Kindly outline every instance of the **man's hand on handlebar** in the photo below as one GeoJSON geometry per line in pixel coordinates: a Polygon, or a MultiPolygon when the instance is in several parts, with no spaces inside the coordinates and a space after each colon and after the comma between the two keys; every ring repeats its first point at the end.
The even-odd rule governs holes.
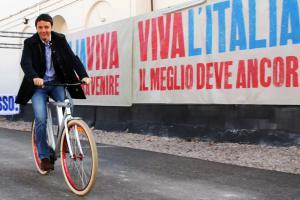
{"type": "Polygon", "coordinates": [[[87,77],[84,77],[81,81],[85,84],[90,84],[91,82],[91,78],[87,77]]]}
{"type": "MultiPolygon", "coordinates": [[[[38,87],[43,87],[45,82],[44,81],[43,79],[39,78],[34,78],[33,81],[34,85],[38,87]]],[[[91,83],[91,79],[89,77],[85,77],[80,81],[84,84],[89,84],[91,83]]]]}
{"type": "Polygon", "coordinates": [[[40,78],[33,78],[33,82],[35,86],[37,86],[42,87],[44,84],[44,80],[40,78]]]}

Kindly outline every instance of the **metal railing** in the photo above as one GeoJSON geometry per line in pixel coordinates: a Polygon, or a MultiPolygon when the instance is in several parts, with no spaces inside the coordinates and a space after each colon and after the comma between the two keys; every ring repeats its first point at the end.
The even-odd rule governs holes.
{"type": "MultiPolygon", "coordinates": [[[[23,39],[27,38],[33,35],[33,33],[21,32],[5,31],[0,31],[0,37],[9,39],[7,38],[17,39],[15,38],[23,39]]],[[[0,48],[9,49],[22,49],[23,45],[22,43],[18,43],[4,42],[0,43],[0,48]]]]}

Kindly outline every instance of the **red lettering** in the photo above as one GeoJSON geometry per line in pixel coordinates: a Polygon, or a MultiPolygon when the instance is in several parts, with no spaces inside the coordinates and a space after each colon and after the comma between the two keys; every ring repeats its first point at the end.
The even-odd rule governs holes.
{"type": "Polygon", "coordinates": [[[106,95],[106,86],[105,88],[106,84],[106,80],[105,82],[106,79],[103,77],[100,77],[100,94],[102,95],[106,95]]]}
{"type": "Polygon", "coordinates": [[[88,96],[90,95],[89,85],[83,85],[81,86],[83,90],[85,95],[88,96]]]}
{"type": "Polygon", "coordinates": [[[246,77],[245,62],[244,60],[240,60],[238,64],[237,80],[236,81],[236,88],[246,88],[246,77]]]}
{"type": "Polygon", "coordinates": [[[113,95],[114,91],[114,77],[113,76],[109,76],[109,86],[108,84],[109,88],[108,91],[109,95],[113,95]]]}
{"type": "Polygon", "coordinates": [[[104,33],[99,35],[88,37],[87,38],[87,46],[88,60],[87,64],[88,70],[93,70],[95,63],[95,70],[106,69],[119,68],[119,63],[118,42],[118,38],[117,33],[115,30],[114,32],[108,33],[104,33]],[[96,60],[93,60],[95,56],[96,60]]]}
{"type": "Polygon", "coordinates": [[[247,84],[248,88],[258,88],[258,60],[256,59],[252,59],[248,60],[248,76],[247,80],[248,78],[247,84]]]}
{"type": "Polygon", "coordinates": [[[97,35],[96,38],[96,70],[99,70],[100,68],[100,42],[101,44],[100,39],[100,35],[97,35]]]}
{"type": "Polygon", "coordinates": [[[109,78],[105,78],[105,95],[109,95],[109,78]]]}
{"type": "MultiPolygon", "coordinates": [[[[110,34],[111,33],[107,33],[105,34],[101,34],[101,53],[102,65],[102,69],[107,69],[108,63],[109,46],[110,34]]],[[[114,42],[113,40],[111,45],[113,46],[115,41],[114,42]]],[[[110,60],[112,59],[112,55],[110,55],[110,60]]],[[[99,56],[100,58],[100,55],[99,56]]]]}
{"type": "Polygon", "coordinates": [[[162,67],[160,70],[160,87],[161,85],[160,90],[164,91],[165,89],[166,91],[166,88],[164,84],[164,83],[166,79],[165,75],[166,69],[166,67],[162,67]]]}
{"type": "Polygon", "coordinates": [[[151,90],[159,90],[160,86],[160,77],[159,79],[160,72],[159,68],[151,68],[150,73],[150,75],[151,79],[150,77],[151,85],[151,90]]]}
{"type": "Polygon", "coordinates": [[[115,68],[119,68],[119,62],[118,45],[118,40],[117,33],[115,30],[113,33],[112,31],[111,39],[112,45],[111,43],[110,56],[110,63],[109,67],[110,69],[115,68]]]}
{"type": "Polygon", "coordinates": [[[211,68],[213,67],[213,63],[207,63],[206,66],[206,89],[212,89],[213,87],[213,85],[209,82],[212,77],[213,77],[213,73],[211,71],[212,69],[211,68]]]}
{"type": "Polygon", "coordinates": [[[173,90],[174,88],[174,77],[173,79],[174,74],[174,70],[172,66],[169,66],[167,69],[167,89],[169,90],[173,90]]]}
{"type": "Polygon", "coordinates": [[[221,62],[221,66],[219,68],[219,64],[220,63],[216,62],[214,64],[215,75],[216,83],[216,88],[219,89],[221,88],[222,84],[223,68],[223,62],[221,62]]]}
{"type": "Polygon", "coordinates": [[[159,33],[160,47],[160,55],[162,59],[164,59],[168,58],[169,51],[170,29],[171,16],[169,13],[166,17],[162,16],[158,17],[158,29],[159,33]],[[166,25],[164,22],[164,18],[166,18],[166,25]]]}
{"type": "Polygon", "coordinates": [[[232,89],[232,84],[229,83],[230,78],[232,75],[233,74],[229,71],[229,67],[232,66],[233,62],[231,61],[227,61],[223,64],[225,64],[225,67],[224,78],[225,76],[224,81],[224,89],[232,89]]]}
{"type": "Polygon", "coordinates": [[[299,87],[298,69],[298,61],[297,57],[293,56],[287,56],[286,59],[286,87],[291,87],[292,84],[292,87],[299,87]]]}
{"type": "Polygon", "coordinates": [[[141,68],[140,70],[139,68],[140,80],[140,91],[147,91],[148,89],[148,87],[146,87],[146,70],[145,68],[141,68]]]}
{"type": "Polygon", "coordinates": [[[103,95],[119,95],[119,90],[118,92],[119,84],[119,75],[107,75],[105,76],[101,76],[91,77],[91,84],[83,87],[84,91],[86,95],[94,95],[98,96],[103,95]]]}
{"type": "Polygon", "coordinates": [[[96,86],[95,88],[96,83],[96,79],[97,78],[93,77],[91,79],[92,84],[91,85],[91,95],[94,95],[95,94],[95,90],[96,86]]]}
{"type": "Polygon", "coordinates": [[[145,29],[144,27],[144,23],[143,21],[139,21],[138,24],[139,35],[140,53],[140,60],[143,61],[147,61],[147,57],[148,43],[149,35],[150,21],[149,19],[145,21],[145,29]]]}
{"type": "Polygon", "coordinates": [[[152,60],[157,60],[157,22],[156,18],[153,18],[152,21],[152,60]]]}
{"type": "Polygon", "coordinates": [[[173,31],[172,48],[171,54],[171,58],[173,58],[177,57],[177,54],[180,57],[184,57],[185,55],[184,37],[183,30],[182,19],[182,15],[180,12],[174,14],[173,31]]]}
{"type": "Polygon", "coordinates": [[[93,37],[87,37],[87,50],[88,58],[88,62],[87,67],[88,65],[88,70],[92,70],[94,62],[94,58],[93,53],[95,45],[95,36],[91,36],[93,37]]]}
{"type": "Polygon", "coordinates": [[[193,69],[192,65],[187,65],[186,68],[185,72],[185,76],[186,84],[185,84],[187,89],[192,89],[193,85],[193,69]]]}
{"type": "Polygon", "coordinates": [[[118,91],[119,87],[119,81],[120,75],[115,75],[114,88],[114,93],[113,94],[117,96],[119,95],[119,89],[118,91]]]}
{"type": "MultiPolygon", "coordinates": [[[[181,85],[178,84],[177,79],[178,75],[177,73],[179,70],[177,66],[173,66],[152,68],[150,70],[150,78],[151,84],[150,82],[151,87],[150,90],[164,91],[169,90],[167,91],[173,90],[177,90],[192,89],[194,83],[193,82],[193,66],[191,65],[186,65],[188,66],[181,65],[181,77],[185,77],[184,78],[186,81],[181,80],[181,85]]],[[[142,90],[143,85],[140,85],[140,90],[142,90]]],[[[141,70],[140,69],[140,74],[142,74],[141,70]]],[[[142,76],[144,75],[140,75],[140,77],[142,76]]]]}
{"type": "Polygon", "coordinates": [[[267,58],[263,58],[260,63],[260,81],[262,86],[265,87],[269,87],[271,83],[271,78],[269,74],[267,77],[266,72],[266,67],[269,68],[271,68],[271,60],[267,58]]]}
{"type": "Polygon", "coordinates": [[[273,62],[273,82],[275,87],[281,87],[284,83],[284,59],[283,61],[282,57],[276,57],[273,62]]]}
{"type": "Polygon", "coordinates": [[[178,83],[177,76],[178,78],[177,73],[177,66],[175,66],[174,73],[174,90],[179,90],[180,89],[180,85],[178,85],[178,83]]]}
{"type": "Polygon", "coordinates": [[[202,63],[197,63],[197,89],[203,89],[205,84],[205,65],[202,63]]]}
{"type": "Polygon", "coordinates": [[[184,86],[185,82],[185,78],[184,71],[185,70],[184,65],[181,65],[181,88],[183,91],[185,84],[184,86]]]}
{"type": "Polygon", "coordinates": [[[145,69],[139,69],[139,91],[143,91],[143,81],[144,83],[143,70],[145,69]]]}

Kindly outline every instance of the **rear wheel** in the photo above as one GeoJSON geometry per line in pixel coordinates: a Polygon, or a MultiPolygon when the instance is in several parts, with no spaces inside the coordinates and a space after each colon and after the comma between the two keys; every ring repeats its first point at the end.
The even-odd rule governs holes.
{"type": "Polygon", "coordinates": [[[82,196],[88,193],[92,188],[95,183],[97,174],[98,166],[98,158],[96,145],[93,134],[89,127],[81,120],[71,120],[68,124],[68,128],[70,139],[70,145],[74,155],[70,155],[66,137],[66,131],[63,132],[61,143],[61,160],[62,170],[66,181],[70,189],[77,195],[82,196]],[[75,136],[76,131],[78,132],[79,140],[78,142],[75,136]],[[79,143],[82,148],[83,154],[79,151],[79,143]]]}
{"type": "Polygon", "coordinates": [[[32,136],[32,146],[33,156],[35,164],[35,165],[37,169],[40,174],[44,175],[48,174],[48,171],[45,171],[41,169],[41,161],[38,154],[38,150],[35,142],[35,123],[33,120],[31,132],[32,136]]]}

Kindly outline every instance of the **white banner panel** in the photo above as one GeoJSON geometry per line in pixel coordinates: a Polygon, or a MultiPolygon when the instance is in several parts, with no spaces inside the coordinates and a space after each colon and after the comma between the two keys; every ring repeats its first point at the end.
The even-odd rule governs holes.
{"type": "Polygon", "coordinates": [[[115,106],[130,106],[132,99],[132,52],[133,22],[130,18],[125,20],[78,32],[68,35],[68,41],[74,52],[78,55],[85,66],[88,73],[92,80],[92,84],[88,86],[82,86],[87,97],[87,100],[77,100],[75,104],[88,105],[115,106]]]}
{"type": "Polygon", "coordinates": [[[300,105],[299,75],[300,27],[299,10],[300,0],[216,0],[209,3],[180,10],[164,10],[137,18],[134,23],[134,47],[133,90],[133,103],[181,103],[204,104],[293,104],[300,105]]]}
{"type": "Polygon", "coordinates": [[[16,95],[18,91],[20,84],[21,78],[23,75],[22,68],[21,70],[20,64],[21,50],[17,49],[1,48],[0,51],[1,62],[0,85],[0,94],[11,94],[16,95]]]}
{"type": "Polygon", "coordinates": [[[2,63],[1,67],[0,80],[0,115],[9,115],[18,114],[20,111],[19,105],[14,103],[15,101],[16,95],[19,88],[20,83],[20,79],[23,74],[22,74],[20,66],[20,56],[21,50],[17,49],[13,49],[3,48],[0,51],[1,63],[2,63]]]}

